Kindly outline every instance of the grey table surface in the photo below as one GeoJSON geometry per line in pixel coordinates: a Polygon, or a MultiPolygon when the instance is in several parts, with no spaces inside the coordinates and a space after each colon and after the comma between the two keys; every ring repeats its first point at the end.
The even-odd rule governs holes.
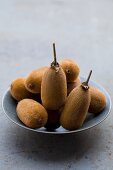
{"type": "MultiPolygon", "coordinates": [[[[12,80],[18,77],[25,76],[32,70],[43,65],[49,65],[52,60],[52,43],[56,41],[57,51],[57,55],[59,60],[64,57],[69,57],[77,61],[81,68],[81,76],[86,76],[91,68],[93,72],[92,80],[96,81],[106,88],[113,101],[113,0],[107,0],[44,0],[0,0],[0,99],[2,102],[2,97],[5,91],[9,86],[12,80]]],[[[2,107],[0,107],[0,170],[5,170],[9,169],[14,170],[36,170],[34,169],[43,170],[92,170],[96,169],[103,170],[113,170],[113,120],[112,111],[108,118],[103,123],[96,127],[87,131],[81,133],[70,135],[43,135],[23,129],[14,124],[7,119],[3,112],[2,107]]]]}

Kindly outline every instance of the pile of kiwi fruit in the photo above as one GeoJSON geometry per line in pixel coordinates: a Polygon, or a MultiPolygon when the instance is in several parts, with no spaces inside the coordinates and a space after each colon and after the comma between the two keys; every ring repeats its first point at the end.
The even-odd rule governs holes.
{"type": "Polygon", "coordinates": [[[53,52],[54,60],[49,67],[46,66],[32,71],[28,76],[18,78],[11,83],[10,89],[10,93],[13,98],[17,101],[17,105],[16,109],[17,115],[21,122],[23,122],[27,127],[32,128],[39,128],[44,127],[48,130],[55,130],[61,126],[68,130],[75,130],[80,128],[83,124],[86,119],[88,112],[95,115],[99,114],[106,106],[106,98],[104,94],[98,89],[89,85],[89,81],[92,73],[92,69],[90,72],[85,82],[81,82],[79,75],[80,75],[80,69],[78,65],[75,61],[68,59],[64,59],[58,63],[57,61],[56,54],[55,44],[53,42],[53,52]]]}

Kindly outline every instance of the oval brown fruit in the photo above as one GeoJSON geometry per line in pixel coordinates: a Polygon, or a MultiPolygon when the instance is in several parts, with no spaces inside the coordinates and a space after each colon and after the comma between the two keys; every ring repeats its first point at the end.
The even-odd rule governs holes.
{"type": "Polygon", "coordinates": [[[33,94],[26,89],[24,84],[25,82],[25,78],[19,77],[21,78],[18,78],[12,81],[10,89],[11,96],[16,100],[19,101],[23,99],[28,98],[34,99],[38,101],[41,101],[40,96],[39,94],[33,94]]]}
{"type": "Polygon", "coordinates": [[[54,60],[51,64],[50,68],[46,71],[42,79],[41,90],[41,97],[42,103],[45,108],[49,110],[57,110],[65,103],[67,95],[67,85],[66,78],[65,74],[63,70],[57,62],[56,55],[55,44],[53,44],[54,60]]]}
{"type": "Polygon", "coordinates": [[[105,108],[106,104],[106,98],[104,94],[98,89],[94,87],[90,86],[91,101],[90,103],[89,110],[87,110],[91,113],[92,113],[96,114],[99,113],[105,108]]]}
{"type": "Polygon", "coordinates": [[[65,74],[62,68],[60,66],[58,72],[56,72],[54,68],[50,67],[46,72],[43,77],[42,79],[41,92],[41,99],[44,107],[49,110],[57,110],[65,103],[67,95],[67,87],[65,74]]]}
{"type": "Polygon", "coordinates": [[[28,127],[33,128],[40,128],[44,126],[45,126],[46,122],[47,124],[48,115],[44,107],[39,103],[31,99],[25,99],[21,100],[18,104],[16,109],[18,118],[28,127]]]}
{"type": "Polygon", "coordinates": [[[25,86],[27,89],[29,91],[33,93],[41,93],[41,86],[42,78],[45,72],[47,71],[48,67],[41,67],[41,68],[34,70],[28,75],[25,82],[25,86]]]}
{"type": "Polygon", "coordinates": [[[60,122],[63,128],[67,129],[68,130],[75,130],[81,127],[83,124],[86,118],[88,111],[89,106],[90,104],[90,100],[91,100],[89,88],[88,83],[89,79],[91,75],[92,71],[90,71],[90,73],[86,82],[84,82],[80,85],[72,90],[68,97],[67,98],[66,102],[63,109],[62,114],[61,112],[60,122]]]}
{"type": "Polygon", "coordinates": [[[60,64],[64,71],[66,75],[67,82],[72,82],[76,80],[80,72],[80,69],[78,65],[75,61],[69,59],[65,59],[61,61],[60,64]]]}

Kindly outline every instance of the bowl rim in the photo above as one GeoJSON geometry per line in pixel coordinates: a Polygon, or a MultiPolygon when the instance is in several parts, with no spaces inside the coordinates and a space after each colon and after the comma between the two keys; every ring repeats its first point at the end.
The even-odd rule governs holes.
{"type": "MultiPolygon", "coordinates": [[[[61,131],[49,131],[45,130],[45,131],[40,130],[40,128],[38,129],[33,129],[28,127],[23,124],[24,125],[17,123],[19,122],[14,121],[6,112],[4,106],[4,101],[6,94],[10,91],[10,87],[8,87],[8,88],[4,93],[2,99],[2,107],[3,111],[8,119],[14,123],[15,124],[22,128],[24,128],[24,129],[39,133],[48,134],[60,135],[67,134],[71,134],[81,132],[92,128],[100,124],[101,123],[107,118],[111,111],[112,105],[111,98],[109,94],[103,86],[99,84],[92,80],[90,80],[89,86],[91,83],[95,86],[94,87],[96,86],[98,88],[99,86],[101,90],[102,89],[107,95],[107,97],[109,101],[109,106],[108,113],[104,116],[106,117],[101,118],[100,120],[96,122],[91,125],[89,125],[89,126],[74,130],[70,131],[69,130],[61,131]]],[[[82,80],[86,79],[84,77],[80,77],[80,79],[84,79],[82,80]]]]}

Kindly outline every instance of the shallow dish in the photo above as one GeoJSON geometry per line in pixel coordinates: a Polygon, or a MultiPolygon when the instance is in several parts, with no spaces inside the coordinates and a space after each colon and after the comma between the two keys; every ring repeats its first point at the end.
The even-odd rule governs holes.
{"type": "MultiPolygon", "coordinates": [[[[26,129],[40,133],[57,134],[67,134],[74,133],[86,130],[93,127],[97,125],[107,118],[108,114],[110,113],[111,107],[111,100],[109,95],[107,91],[100,85],[93,81],[91,81],[90,80],[89,85],[91,85],[98,88],[99,89],[105,94],[107,102],[105,109],[97,115],[95,116],[92,114],[88,114],[88,116],[82,127],[79,129],[71,131],[65,130],[64,128],[60,127],[54,131],[47,131],[45,128],[33,129],[26,127],[18,118],[16,112],[16,108],[17,102],[12,98],[10,94],[9,89],[7,90],[6,91],[3,97],[2,103],[2,107],[4,111],[4,112],[9,119],[13,122],[22,127],[26,129]]],[[[87,80],[81,77],[81,81],[87,80]]]]}

